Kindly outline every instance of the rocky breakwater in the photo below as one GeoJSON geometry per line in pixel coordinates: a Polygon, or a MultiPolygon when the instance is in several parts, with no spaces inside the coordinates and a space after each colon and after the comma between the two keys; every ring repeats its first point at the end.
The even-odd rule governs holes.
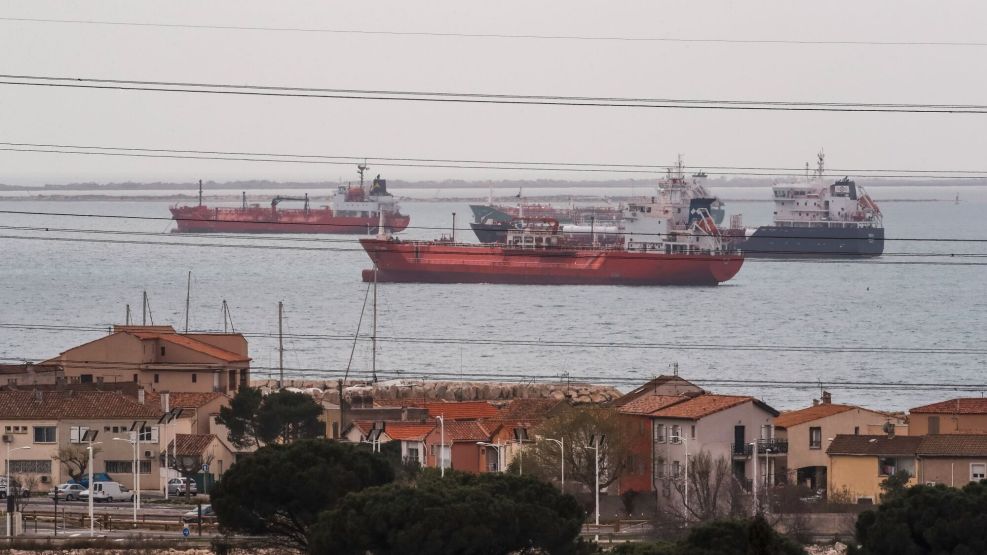
{"type": "MultiPolygon", "coordinates": [[[[378,401],[424,400],[429,401],[507,401],[515,399],[548,399],[567,400],[574,404],[606,403],[622,395],[615,387],[581,383],[529,383],[407,380],[387,380],[375,384],[359,383],[348,383],[343,386],[344,396],[351,401],[372,399],[378,401]]],[[[284,387],[312,395],[316,400],[339,403],[338,383],[330,380],[287,379],[284,387]]],[[[251,384],[266,392],[274,391],[277,386],[276,380],[253,380],[251,384]]]]}

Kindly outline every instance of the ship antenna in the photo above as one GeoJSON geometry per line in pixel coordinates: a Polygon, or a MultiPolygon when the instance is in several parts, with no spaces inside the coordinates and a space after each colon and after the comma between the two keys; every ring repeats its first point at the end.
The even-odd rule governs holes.
{"type": "Polygon", "coordinates": [[[825,154],[822,148],[817,155],[817,168],[816,173],[817,177],[822,178],[824,173],[824,164],[825,154]]]}
{"type": "Polygon", "coordinates": [[[360,177],[360,186],[362,190],[364,187],[364,172],[370,167],[366,163],[366,159],[362,164],[358,164],[358,173],[360,177]]]}

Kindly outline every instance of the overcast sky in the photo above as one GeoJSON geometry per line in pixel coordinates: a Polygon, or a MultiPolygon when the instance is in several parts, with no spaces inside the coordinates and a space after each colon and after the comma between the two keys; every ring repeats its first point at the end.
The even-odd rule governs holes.
{"type": "MultiPolygon", "coordinates": [[[[0,74],[14,74],[316,87],[591,96],[987,104],[987,46],[878,46],[694,43],[403,36],[173,28],[0,21],[0,74]]],[[[666,164],[682,152],[690,164],[798,167],[824,146],[831,166],[870,168],[983,169],[987,115],[799,113],[475,105],[57,89],[0,85],[0,141],[367,156],[666,164]]],[[[843,2],[608,2],[566,1],[430,2],[54,2],[0,2],[0,17],[75,19],[183,24],[473,33],[779,40],[984,41],[987,4],[980,2],[847,1],[843,2]]],[[[355,175],[349,167],[138,159],[0,152],[0,183],[27,184],[85,181],[226,179],[334,180],[355,175]]],[[[515,172],[393,168],[377,170],[394,179],[545,177],[515,172]]]]}

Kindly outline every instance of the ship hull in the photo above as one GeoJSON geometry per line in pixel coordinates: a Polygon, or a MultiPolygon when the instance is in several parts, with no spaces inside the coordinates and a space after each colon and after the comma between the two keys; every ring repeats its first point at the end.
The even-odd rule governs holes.
{"type": "Polygon", "coordinates": [[[757,228],[753,234],[744,238],[737,238],[732,244],[743,252],[747,258],[796,258],[800,257],[831,258],[874,257],[882,255],[884,248],[884,229],[877,227],[796,227],[762,226],[757,228]]]}
{"type": "Polygon", "coordinates": [[[738,254],[711,255],[689,254],[672,254],[577,248],[556,251],[511,249],[496,245],[463,245],[427,242],[404,242],[382,239],[361,239],[361,243],[376,266],[376,270],[364,270],[362,277],[366,281],[418,283],[478,283],[552,285],[715,285],[733,278],[743,265],[743,257],[738,254]]]}
{"type": "MultiPolygon", "coordinates": [[[[265,208],[221,209],[198,206],[194,207],[174,207],[170,209],[176,224],[175,233],[249,233],[272,234],[288,233],[297,234],[373,234],[378,232],[379,218],[374,216],[337,216],[329,209],[325,208],[308,210],[282,210],[274,211],[265,208]]],[[[385,213],[384,226],[388,231],[397,232],[404,230],[411,221],[407,215],[385,213]]]]}

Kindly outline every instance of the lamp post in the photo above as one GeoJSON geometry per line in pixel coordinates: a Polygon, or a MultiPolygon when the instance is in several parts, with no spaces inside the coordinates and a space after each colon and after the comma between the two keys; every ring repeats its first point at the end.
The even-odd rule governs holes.
{"type": "Polygon", "coordinates": [[[94,537],[94,510],[93,505],[94,499],[93,467],[94,465],[93,459],[94,457],[93,446],[99,443],[94,443],[99,431],[88,429],[83,436],[82,441],[87,443],[88,461],[87,469],[88,471],[88,511],[90,526],[90,537],[94,537]]]}
{"type": "MultiPolygon", "coordinates": [[[[136,441],[132,441],[128,439],[120,438],[113,438],[113,440],[126,442],[130,444],[133,449],[132,464],[134,465],[132,473],[136,490],[137,486],[138,474],[137,468],[138,460],[137,445],[136,441]]],[[[133,505],[133,521],[136,526],[138,513],[138,498],[135,494],[132,499],[133,505]]]]}
{"type": "Polygon", "coordinates": [[[561,489],[564,494],[565,490],[565,476],[564,443],[564,435],[559,439],[549,438],[545,437],[539,438],[546,441],[550,441],[560,446],[561,474],[561,489]]]}
{"type": "Polygon", "coordinates": [[[758,463],[757,459],[758,451],[757,440],[750,443],[752,447],[752,493],[752,514],[754,515],[758,514],[758,505],[757,490],[758,484],[757,471],[758,463]]]}
{"type": "MultiPolygon", "coordinates": [[[[11,497],[13,494],[13,489],[11,481],[10,472],[11,463],[10,459],[10,455],[12,451],[31,449],[30,445],[18,447],[13,449],[10,448],[10,444],[6,443],[6,497],[11,497]]],[[[7,512],[6,519],[6,534],[9,538],[12,534],[13,523],[11,514],[7,512]]]]}
{"type": "Polygon", "coordinates": [[[436,417],[440,424],[440,448],[439,455],[440,477],[444,477],[445,461],[445,446],[444,423],[444,416],[440,415],[436,417]]]}
{"type": "MultiPolygon", "coordinates": [[[[171,439],[173,452],[172,461],[177,457],[177,436],[173,427],[175,420],[181,416],[183,408],[170,408],[170,395],[162,393],[162,396],[167,398],[165,409],[165,413],[157,422],[163,426],[165,430],[172,430],[171,439]]],[[[170,473],[166,472],[166,482],[164,492],[165,499],[169,499],[169,491],[167,479],[170,479],[170,473]]],[[[165,465],[166,471],[169,467],[168,463],[168,443],[165,443],[165,465]]]]}
{"type": "MultiPolygon", "coordinates": [[[[136,494],[136,500],[135,511],[140,509],[141,503],[141,492],[140,475],[139,460],[138,456],[140,448],[140,437],[147,421],[135,421],[131,427],[131,431],[135,433],[134,471],[136,494]]],[[[136,521],[136,513],[135,515],[135,523],[136,521]]]]}
{"type": "Polygon", "coordinates": [[[505,471],[504,467],[501,463],[502,454],[502,450],[503,444],[496,444],[488,442],[479,442],[479,441],[475,443],[480,446],[492,447],[492,448],[496,449],[497,455],[497,461],[498,471],[502,473],[505,471]]]}
{"type": "Polygon", "coordinates": [[[599,541],[599,536],[600,505],[599,498],[599,476],[600,472],[599,465],[599,449],[605,438],[604,434],[595,434],[591,436],[592,445],[590,447],[594,449],[595,467],[595,518],[596,532],[594,541],[599,541]]]}

